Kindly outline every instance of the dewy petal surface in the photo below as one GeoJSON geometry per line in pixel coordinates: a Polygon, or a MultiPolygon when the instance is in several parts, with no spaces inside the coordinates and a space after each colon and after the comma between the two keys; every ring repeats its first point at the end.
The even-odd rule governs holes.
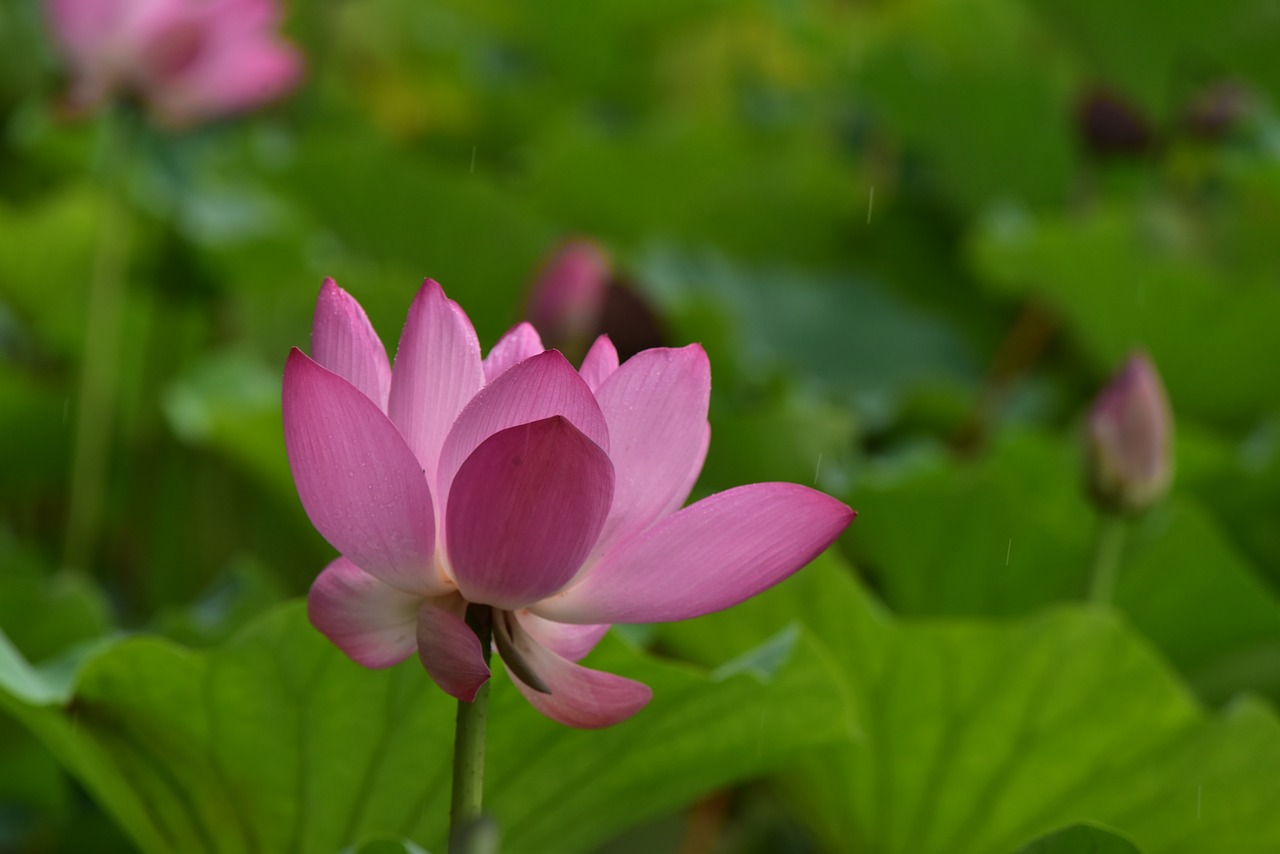
{"type": "Polygon", "coordinates": [[[294,348],[284,369],[283,416],[286,448],[299,497],[312,523],[331,545],[363,570],[404,592],[428,595],[449,592],[434,574],[434,520],[431,496],[419,465],[398,431],[376,404],[343,378],[327,370],[294,348]]]}
{"type": "Polygon", "coordinates": [[[521,322],[502,337],[493,348],[483,362],[486,382],[490,382],[516,364],[546,350],[535,328],[527,322],[521,322]]]}
{"type": "Polygon", "coordinates": [[[599,536],[612,498],[614,476],[608,456],[561,415],[499,431],[479,446],[458,471],[445,508],[447,550],[459,591],[467,600],[509,610],[522,607],[558,591],[573,577],[599,536]]]}
{"type": "Polygon", "coordinates": [[[558,351],[545,351],[521,362],[502,374],[475,396],[458,417],[444,444],[437,479],[439,490],[433,494],[448,496],[451,483],[460,466],[482,442],[502,430],[555,416],[563,416],[597,446],[606,451],[610,447],[605,419],[594,396],[578,374],[558,351]]]}
{"type": "Polygon", "coordinates": [[[709,437],[707,417],[710,395],[710,366],[705,352],[698,344],[678,349],[659,348],[643,351],[622,364],[595,392],[609,427],[610,457],[614,464],[617,480],[613,506],[596,551],[602,554],[616,541],[644,529],[654,520],[680,506],[688,496],[705,459],[709,437]]]}
{"type": "Polygon", "coordinates": [[[524,630],[538,643],[557,655],[572,662],[578,662],[591,651],[610,628],[609,624],[588,625],[561,623],[547,620],[527,610],[515,612],[516,618],[524,630]]]}
{"type": "Polygon", "coordinates": [[[436,282],[427,279],[412,304],[401,338],[394,366],[388,413],[417,457],[437,498],[445,494],[438,487],[438,463],[445,438],[458,415],[485,383],[478,340],[469,320],[456,303],[448,300],[436,282]]]}
{"type": "Polygon", "coordinates": [[[416,650],[418,610],[423,598],[390,587],[362,570],[345,558],[339,557],[329,564],[310,587],[307,604],[310,623],[354,661],[366,667],[381,668],[397,664],[416,650]]]}
{"type": "Polygon", "coordinates": [[[583,360],[580,373],[590,389],[595,392],[612,373],[619,368],[619,359],[617,351],[610,338],[606,335],[600,335],[591,346],[583,360]]]}
{"type": "Polygon", "coordinates": [[[385,349],[361,306],[329,277],[324,283],[318,298],[313,322],[311,356],[314,361],[347,380],[385,410],[391,382],[391,370],[385,349]]]}
{"type": "Polygon", "coordinates": [[[479,639],[463,618],[466,605],[459,596],[423,601],[418,613],[417,640],[420,660],[430,676],[445,692],[461,700],[472,703],[478,690],[490,676],[490,671],[483,658],[483,650],[479,639]]]}
{"type": "Polygon", "coordinates": [[[663,519],[644,533],[625,542],[604,557],[570,589],[531,608],[535,613],[556,621],[586,623],[664,622],[687,619],[729,607],[771,587],[808,563],[832,543],[853,518],[853,511],[841,502],[806,487],[784,482],[743,486],[713,495],[663,519]]]}
{"type": "Polygon", "coordinates": [[[549,694],[539,692],[529,687],[512,673],[511,678],[528,701],[544,715],[564,725],[587,729],[606,727],[630,718],[644,707],[652,697],[652,691],[647,685],[609,673],[589,669],[566,660],[540,645],[516,622],[513,640],[526,662],[550,690],[549,694]]]}

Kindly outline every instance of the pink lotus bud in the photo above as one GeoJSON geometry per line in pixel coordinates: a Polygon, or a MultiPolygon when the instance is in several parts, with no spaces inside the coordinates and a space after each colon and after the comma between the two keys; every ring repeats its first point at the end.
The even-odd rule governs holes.
{"type": "Polygon", "coordinates": [[[1134,513],[1144,511],[1165,495],[1171,483],[1173,472],[1173,417],[1164,388],[1156,368],[1145,354],[1133,353],[1109,385],[1098,396],[1088,416],[1086,441],[1089,488],[1095,500],[1109,511],[1134,513]]]}
{"type": "Polygon", "coordinates": [[[533,286],[528,305],[528,317],[548,345],[571,355],[579,354],[597,333],[612,277],[612,265],[603,248],[585,237],[566,241],[548,261],[533,286]]]}
{"type": "Polygon", "coordinates": [[[67,60],[72,81],[67,97],[68,106],[77,113],[92,110],[111,98],[126,95],[141,99],[159,122],[171,126],[186,126],[257,107],[288,92],[298,81],[302,65],[297,51],[278,36],[279,11],[274,0],[45,0],[47,16],[57,42],[67,60]]]}

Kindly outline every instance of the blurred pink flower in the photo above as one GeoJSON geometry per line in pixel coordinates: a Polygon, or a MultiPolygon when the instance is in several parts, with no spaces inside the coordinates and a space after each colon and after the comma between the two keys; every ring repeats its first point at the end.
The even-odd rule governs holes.
{"type": "Polygon", "coordinates": [[[279,11],[274,0],[46,0],[46,12],[57,41],[69,62],[72,81],[66,100],[73,111],[89,111],[112,97],[128,94],[142,99],[158,120],[170,126],[185,126],[250,109],[282,96],[295,85],[301,73],[301,60],[296,50],[278,36],[279,11]]]}
{"type": "Polygon", "coordinates": [[[570,351],[584,347],[599,324],[613,275],[609,257],[600,245],[588,238],[575,238],[564,243],[557,249],[538,276],[530,295],[527,317],[547,340],[555,343],[558,349],[570,351]]]}
{"type": "Polygon", "coordinates": [[[681,620],[729,607],[772,586],[812,560],[844,530],[854,515],[844,504],[806,487],[778,482],[737,487],[681,509],[699,474],[708,446],[709,363],[701,346],[643,351],[621,365],[607,336],[598,339],[577,371],[526,322],[509,331],[482,361],[475,331],[465,313],[432,281],[425,282],[410,310],[392,372],[382,344],[356,301],[329,279],[320,293],[313,328],[311,358],[294,348],[284,369],[283,408],[286,448],[301,501],[315,527],[341,555],[319,575],[308,596],[312,623],[353,660],[368,667],[387,667],[417,652],[428,673],[447,693],[469,702],[489,676],[478,637],[463,620],[468,602],[492,606],[495,643],[515,683],[534,706],[553,720],[576,727],[603,727],[630,717],[648,702],[652,691],[641,683],[578,665],[612,623],[681,620]]]}
{"type": "Polygon", "coordinates": [[[1161,379],[1154,365],[1144,353],[1134,353],[1095,401],[1088,416],[1086,433],[1087,463],[1090,488],[1096,500],[1109,510],[1135,513],[1148,508],[1167,492],[1173,477],[1173,416],[1161,379]]]}

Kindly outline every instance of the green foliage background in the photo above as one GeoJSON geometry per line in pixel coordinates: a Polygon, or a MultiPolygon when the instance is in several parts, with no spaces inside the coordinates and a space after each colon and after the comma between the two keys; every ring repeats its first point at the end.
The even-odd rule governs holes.
{"type": "Polygon", "coordinates": [[[63,77],[35,0],[2,0],[0,22],[0,708],[0,851],[327,851],[443,846],[450,706],[413,661],[387,672],[362,672],[311,630],[295,600],[332,554],[298,506],[280,439],[279,378],[288,347],[306,344],[318,284],[330,274],[361,301],[391,348],[420,279],[435,277],[472,317],[486,346],[519,318],[538,267],[561,238],[592,235],[660,318],[668,343],[704,342],[713,362],[712,449],[697,494],[764,479],[817,484],[862,515],[827,557],[753,603],[687,624],[615,633],[588,662],[652,683],[657,699],[635,720],[599,734],[563,730],[536,716],[498,676],[489,799],[508,851],[633,851],[1066,852],[1264,852],[1280,850],[1280,525],[1280,343],[1279,11],[1269,0],[1109,3],[1081,0],[615,0],[609,3],[424,0],[294,0],[285,29],[308,57],[308,77],[293,97],[255,115],[175,135],[143,127],[129,164],[107,164],[109,118],[69,123],[56,110],[63,77]],[[1079,421],[1092,396],[1132,347],[1148,349],[1163,374],[1178,421],[1175,492],[1133,527],[1112,608],[1082,605],[1096,521],[1080,485],[1079,421]],[[123,353],[102,527],[83,566],[63,559],[73,438],[92,260],[123,210],[128,214],[123,353]],[[1086,108],[1104,97],[1117,106],[1108,120],[1086,108]]]}

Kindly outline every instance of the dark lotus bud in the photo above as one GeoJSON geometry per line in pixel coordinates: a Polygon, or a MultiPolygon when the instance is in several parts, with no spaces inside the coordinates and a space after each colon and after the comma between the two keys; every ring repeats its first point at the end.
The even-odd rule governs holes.
{"type": "Polygon", "coordinates": [[[559,349],[571,358],[584,353],[586,347],[595,336],[605,304],[606,294],[612,275],[610,260],[602,247],[590,239],[578,238],[567,241],[559,247],[545,266],[533,286],[528,305],[528,317],[548,347],[559,349]]]}
{"type": "Polygon", "coordinates": [[[1137,513],[1146,510],[1166,494],[1172,481],[1174,423],[1168,399],[1156,368],[1145,354],[1133,353],[1107,387],[1098,396],[1089,413],[1086,429],[1087,473],[1091,495],[1100,506],[1111,512],[1137,513]]]}
{"type": "Polygon", "coordinates": [[[597,335],[608,334],[623,361],[641,350],[665,345],[665,337],[659,317],[641,294],[614,274],[610,258],[601,246],[588,238],[575,238],[564,243],[555,251],[534,284],[528,304],[528,318],[538,330],[546,347],[558,349],[572,361],[579,359],[597,335]]]}
{"type": "Polygon", "coordinates": [[[1086,148],[1096,156],[1141,156],[1153,147],[1154,133],[1150,123],[1139,108],[1123,96],[1106,89],[1098,88],[1092,90],[1079,102],[1076,113],[1077,127],[1086,148]]]}
{"type": "Polygon", "coordinates": [[[1228,135],[1252,110],[1256,101],[1251,90],[1238,81],[1222,80],[1206,86],[1191,98],[1184,113],[1183,123],[1189,134],[1203,139],[1218,140],[1228,135]]]}

